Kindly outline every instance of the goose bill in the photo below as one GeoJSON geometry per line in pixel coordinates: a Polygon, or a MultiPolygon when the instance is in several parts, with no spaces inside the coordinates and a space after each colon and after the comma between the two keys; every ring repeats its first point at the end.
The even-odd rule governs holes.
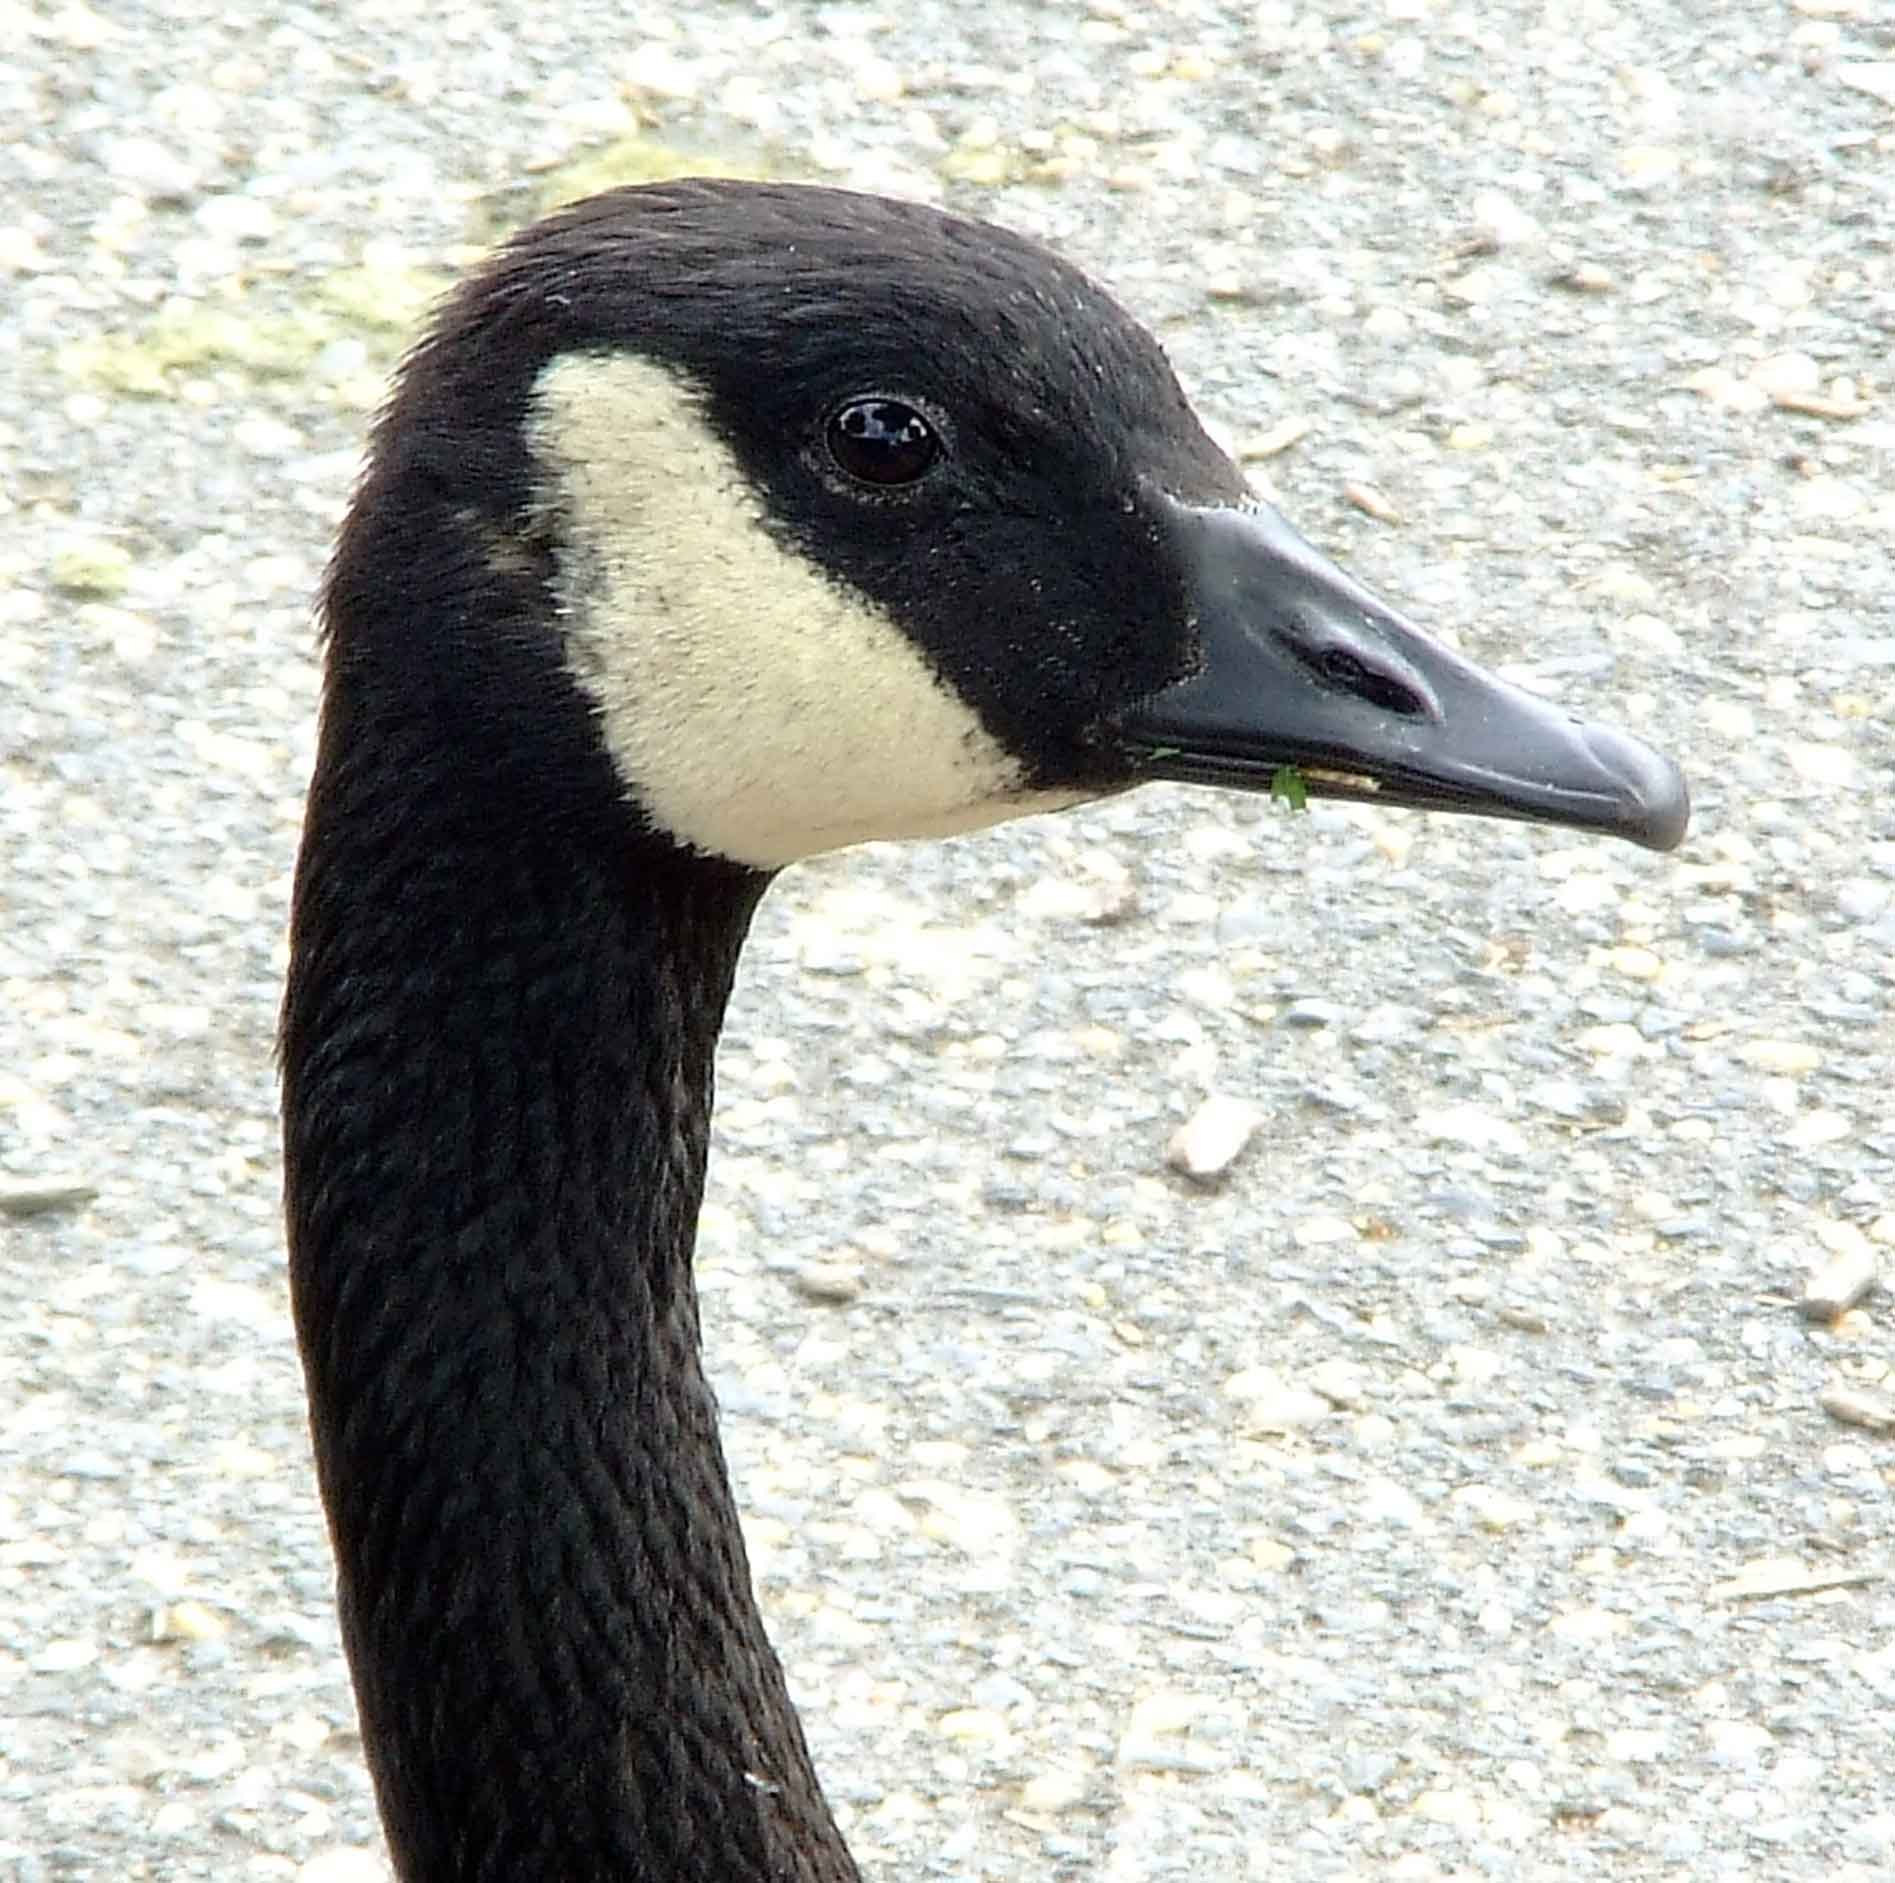
{"type": "Polygon", "coordinates": [[[1655,850],[1672,850],[1684,835],[1690,806],[1686,784],[1675,763],[1619,729],[1586,722],[1494,676],[1413,625],[1314,549],[1273,508],[1198,508],[1160,498],[1165,525],[1191,595],[1200,652],[1198,669],[1117,717],[1114,728],[1138,776],[1267,791],[1283,768],[1297,768],[1310,795],[1537,822],[1620,836],[1655,850]]]}

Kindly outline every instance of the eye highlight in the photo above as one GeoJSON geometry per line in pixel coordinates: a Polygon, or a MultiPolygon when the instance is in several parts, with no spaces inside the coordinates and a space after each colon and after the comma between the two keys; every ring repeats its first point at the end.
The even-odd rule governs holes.
{"type": "Polygon", "coordinates": [[[836,407],[825,427],[825,445],[834,463],[851,479],[877,488],[891,489],[916,483],[926,476],[942,455],[943,445],[938,429],[913,405],[895,398],[870,396],[853,398],[836,407]]]}

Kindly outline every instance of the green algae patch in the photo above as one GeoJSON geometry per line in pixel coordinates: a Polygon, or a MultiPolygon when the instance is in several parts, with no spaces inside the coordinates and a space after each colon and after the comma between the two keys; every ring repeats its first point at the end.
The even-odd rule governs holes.
{"type": "Polygon", "coordinates": [[[399,359],[425,312],[451,277],[412,265],[379,266],[365,263],[338,269],[311,282],[299,306],[264,308],[238,300],[167,302],[135,325],[85,336],[60,348],[54,359],[63,376],[100,395],[158,400],[176,400],[191,379],[229,376],[252,385],[271,382],[298,385],[317,377],[326,353],[340,346],[333,377],[353,383],[364,371],[380,381],[399,359]]]}

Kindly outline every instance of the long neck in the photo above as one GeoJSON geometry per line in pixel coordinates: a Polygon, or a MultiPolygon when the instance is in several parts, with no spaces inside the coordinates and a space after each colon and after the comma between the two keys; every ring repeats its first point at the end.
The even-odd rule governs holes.
{"type": "Polygon", "coordinates": [[[382,800],[332,673],[332,700],[298,880],[283,1048],[291,1279],[321,1483],[338,1556],[341,1615],[372,1767],[397,1871],[412,1883],[839,1883],[856,1875],[826,1808],[757,1609],[700,1360],[691,1250],[705,1167],[714,1047],[739,947],[764,879],[629,841],[610,854],[576,825],[518,832],[427,757],[395,766],[400,802],[382,800]]]}

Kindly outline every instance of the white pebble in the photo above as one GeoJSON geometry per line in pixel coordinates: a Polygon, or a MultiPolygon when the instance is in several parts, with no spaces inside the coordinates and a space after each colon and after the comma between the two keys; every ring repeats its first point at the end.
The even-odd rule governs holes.
{"type": "Polygon", "coordinates": [[[89,1639],[63,1638],[51,1641],[30,1659],[29,1665],[33,1671],[44,1673],[70,1672],[92,1665],[98,1658],[97,1645],[89,1639]]]}
{"type": "Polygon", "coordinates": [[[195,218],[208,235],[221,241],[259,244],[270,242],[277,234],[278,224],[276,214],[265,202],[240,194],[225,194],[208,198],[196,209],[195,218]]]}
{"type": "Polygon", "coordinates": [[[1774,1746],[1774,1738],[1768,1729],[1752,1721],[1736,1720],[1717,1720],[1707,1724],[1707,1734],[1714,1754],[1720,1758],[1733,1761],[1747,1761],[1774,1746]]]}
{"type": "Polygon", "coordinates": [[[1314,1423],[1331,1414],[1330,1401],[1316,1393],[1290,1386],[1273,1368],[1259,1366],[1235,1373],[1224,1382],[1224,1395],[1243,1404],[1246,1424],[1253,1428],[1284,1430],[1314,1423]]]}
{"type": "Polygon", "coordinates": [[[119,182],[154,200],[173,201],[189,196],[197,186],[197,178],[189,166],[155,140],[137,135],[107,139],[102,153],[106,170],[119,182]]]}
{"type": "Polygon", "coordinates": [[[1197,1182],[1210,1182],[1223,1175],[1243,1152],[1262,1120],[1255,1107],[1226,1095],[1213,1094],[1174,1133],[1165,1152],[1167,1164],[1197,1182]]]}

